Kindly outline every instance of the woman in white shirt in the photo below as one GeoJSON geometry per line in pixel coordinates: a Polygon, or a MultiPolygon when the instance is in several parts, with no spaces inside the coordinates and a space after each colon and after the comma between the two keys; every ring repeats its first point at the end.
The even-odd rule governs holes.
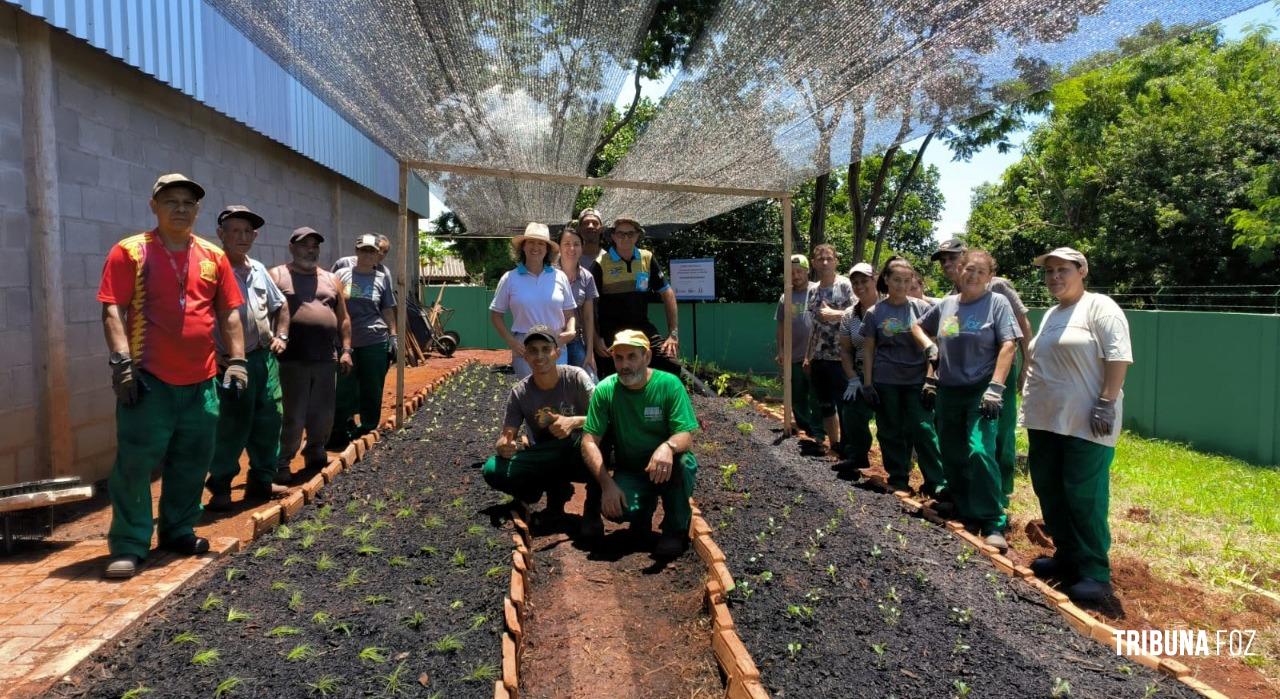
{"type": "Polygon", "coordinates": [[[1046,286],[1058,303],[1047,311],[1029,348],[1029,368],[1024,393],[1024,416],[1029,438],[1028,466],[1046,527],[1056,546],[1053,556],[1038,558],[1030,567],[1039,576],[1074,582],[1065,591],[1074,601],[1099,601],[1111,594],[1109,559],[1110,535],[1108,523],[1109,474],[1121,423],[1124,378],[1133,359],[1127,318],[1111,298],[1084,290],[1089,265],[1084,255],[1066,246],[1036,258],[1033,264],[1043,267],[1046,286]]]}
{"type": "Polygon", "coordinates": [[[529,377],[531,369],[524,358],[523,338],[530,328],[536,325],[546,325],[558,332],[558,364],[567,364],[567,354],[562,348],[576,337],[574,293],[564,272],[551,266],[558,254],[558,245],[551,240],[548,227],[540,223],[528,223],[524,233],[512,239],[512,256],[517,266],[503,275],[499,282],[490,306],[491,323],[512,351],[512,364],[517,380],[529,377]],[[508,312],[512,313],[513,321],[510,331],[506,326],[504,316],[508,312]]]}

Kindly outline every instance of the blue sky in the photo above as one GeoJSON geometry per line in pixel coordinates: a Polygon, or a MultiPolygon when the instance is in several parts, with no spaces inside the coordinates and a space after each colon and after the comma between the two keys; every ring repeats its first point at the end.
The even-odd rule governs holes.
{"type": "MultiPolygon", "coordinates": [[[[926,153],[925,164],[936,166],[940,172],[939,184],[945,199],[944,211],[935,231],[936,237],[942,239],[963,232],[970,210],[972,189],[980,184],[997,180],[1005,169],[1021,157],[1021,148],[1015,148],[1004,154],[991,147],[979,152],[969,162],[952,162],[950,150],[940,143],[934,143],[926,153]]],[[[1270,24],[1280,29],[1280,2],[1268,2],[1218,22],[1227,37],[1238,36],[1248,24],[1270,24]]],[[[643,80],[641,86],[642,94],[655,100],[660,99],[675,77],[673,71],[654,81],[643,80]]],[[[633,83],[628,79],[616,102],[622,109],[629,105],[634,94],[633,83]]],[[[433,193],[431,204],[433,218],[440,210],[441,203],[433,193]]],[[[1012,141],[1019,146],[1026,136],[1026,132],[1015,135],[1012,141]]],[[[917,141],[906,144],[906,148],[914,148],[919,145],[917,141]]]]}

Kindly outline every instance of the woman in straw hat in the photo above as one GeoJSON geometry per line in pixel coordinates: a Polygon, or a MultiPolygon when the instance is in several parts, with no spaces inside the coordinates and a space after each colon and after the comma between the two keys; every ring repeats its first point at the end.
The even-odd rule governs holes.
{"type": "MultiPolygon", "coordinates": [[[[490,307],[491,322],[512,352],[512,363],[517,379],[523,379],[532,373],[524,357],[523,337],[534,325],[545,325],[556,330],[560,348],[574,340],[576,333],[574,292],[564,272],[552,266],[558,255],[558,245],[550,239],[548,227],[540,223],[529,223],[523,234],[513,237],[511,245],[516,268],[505,273],[500,280],[490,307]],[[504,314],[512,313],[513,323],[510,330],[505,326],[504,314]]],[[[567,352],[560,352],[558,364],[567,364],[567,352]]]]}
{"type": "Polygon", "coordinates": [[[1124,379],[1133,360],[1127,317],[1110,297],[1085,291],[1088,263],[1083,253],[1064,246],[1034,259],[1034,264],[1043,268],[1046,287],[1058,302],[1042,318],[1039,331],[1029,345],[1029,364],[1023,406],[1029,441],[1028,466],[1045,524],[1057,548],[1052,556],[1038,558],[1031,566],[1038,576],[1055,578],[1070,585],[1065,592],[1076,601],[1100,601],[1111,593],[1109,559],[1110,536],[1108,524],[1109,474],[1121,422],[1124,379]]]}

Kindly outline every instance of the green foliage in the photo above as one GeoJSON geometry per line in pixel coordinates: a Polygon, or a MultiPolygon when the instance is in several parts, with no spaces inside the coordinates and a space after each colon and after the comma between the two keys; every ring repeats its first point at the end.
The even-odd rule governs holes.
{"type": "Polygon", "coordinates": [[[300,635],[302,633],[301,629],[292,626],[282,625],[273,628],[266,633],[267,637],[277,638],[300,635]]]}
{"type": "Polygon", "coordinates": [[[330,675],[325,675],[312,682],[306,683],[309,695],[318,695],[323,697],[327,697],[337,691],[340,683],[340,678],[330,675]]]}
{"type": "MultiPolygon", "coordinates": [[[[1256,263],[1272,259],[1280,234],[1280,171],[1275,164],[1280,151],[1280,47],[1263,28],[1225,43],[1215,29],[1198,31],[1058,84],[1051,92],[1053,111],[1026,142],[1024,157],[1006,171],[998,183],[977,188],[967,231],[969,245],[989,249],[1001,263],[1001,273],[1032,290],[1043,288],[1029,262],[1036,255],[1063,244],[1078,248],[1090,258],[1089,285],[1125,291],[1136,286],[1280,283],[1280,268],[1256,263]]],[[[1171,34],[1156,25],[1145,30],[1150,44],[1171,34]]]]}
{"type": "Polygon", "coordinates": [[[243,682],[239,677],[229,677],[218,684],[215,689],[213,696],[218,699],[235,691],[243,682]]]}
{"type": "Polygon", "coordinates": [[[289,650],[285,657],[287,661],[293,662],[297,662],[309,660],[317,656],[319,652],[315,648],[308,644],[300,644],[289,650]]]}
{"type": "Polygon", "coordinates": [[[208,666],[217,662],[220,658],[220,652],[216,649],[202,649],[192,656],[191,663],[198,666],[208,666]]]}

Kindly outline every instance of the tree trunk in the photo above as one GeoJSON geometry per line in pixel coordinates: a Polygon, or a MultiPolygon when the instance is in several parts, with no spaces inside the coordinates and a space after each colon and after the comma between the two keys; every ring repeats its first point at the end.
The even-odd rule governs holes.
{"type": "Polygon", "coordinates": [[[825,243],[825,227],[827,203],[827,192],[829,184],[829,173],[825,173],[816,177],[815,186],[815,192],[809,229],[810,235],[811,249],[825,243]]]}
{"type": "Polygon", "coordinates": [[[907,189],[915,177],[917,173],[924,154],[929,144],[934,136],[934,132],[929,132],[925,137],[915,155],[910,168],[898,185],[895,195],[883,215],[877,235],[872,263],[872,267],[878,267],[882,246],[887,230],[891,226],[892,220],[906,193],[907,189]]]}
{"type": "Polygon", "coordinates": [[[861,216],[855,217],[855,250],[853,263],[865,261],[866,244],[869,237],[872,225],[872,219],[884,190],[884,184],[895,160],[899,147],[894,145],[885,152],[870,193],[865,203],[861,205],[861,216]]]}

